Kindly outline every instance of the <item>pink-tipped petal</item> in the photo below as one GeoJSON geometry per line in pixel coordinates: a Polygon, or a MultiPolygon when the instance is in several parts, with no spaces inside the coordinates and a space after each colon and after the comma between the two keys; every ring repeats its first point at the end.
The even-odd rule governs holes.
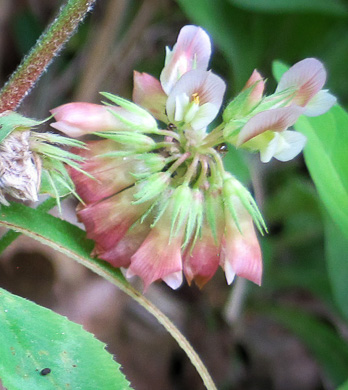
{"type": "Polygon", "coordinates": [[[192,252],[190,246],[189,246],[184,256],[184,269],[185,277],[190,285],[193,280],[201,288],[213,277],[220,263],[220,247],[215,243],[210,228],[204,229],[202,237],[196,242],[192,252]]]}
{"type": "Polygon", "coordinates": [[[119,242],[115,242],[115,246],[114,246],[107,250],[97,246],[94,251],[94,254],[100,258],[108,262],[115,267],[129,267],[131,258],[149,233],[150,229],[149,224],[137,222],[135,225],[130,228],[124,236],[119,242]]]}
{"type": "Polygon", "coordinates": [[[131,264],[128,271],[127,276],[133,275],[137,275],[144,281],[144,290],[146,290],[150,284],[159,279],[164,279],[168,277],[167,282],[176,286],[175,280],[178,282],[177,273],[182,271],[181,245],[184,232],[179,232],[175,237],[170,237],[170,228],[172,208],[168,206],[163,215],[151,230],[147,237],[136,252],[131,258],[131,264]]]}
{"type": "Polygon", "coordinates": [[[224,260],[223,265],[225,270],[227,281],[230,282],[233,280],[234,274],[247,279],[259,285],[261,284],[262,274],[262,257],[260,248],[253,224],[252,218],[244,208],[237,197],[236,200],[236,208],[238,212],[238,218],[241,230],[241,233],[238,229],[234,221],[231,217],[226,217],[226,224],[225,239],[223,245],[223,256],[224,260]]]}
{"type": "Polygon", "coordinates": [[[98,156],[102,154],[114,151],[121,146],[114,142],[109,140],[101,141],[92,141],[87,143],[88,149],[74,149],[71,151],[85,158],[84,162],[79,165],[81,169],[92,176],[92,178],[77,170],[68,166],[68,171],[76,187],[76,191],[84,202],[88,204],[94,203],[107,197],[111,196],[135,183],[136,179],[132,173],[136,173],[138,167],[141,163],[140,161],[131,157],[127,157],[103,158],[98,156]]]}
{"type": "Polygon", "coordinates": [[[164,122],[168,121],[167,120],[165,109],[167,96],[163,90],[159,80],[150,75],[146,73],[141,73],[134,71],[133,101],[146,109],[151,112],[154,117],[164,122]]]}
{"type": "Polygon", "coordinates": [[[251,107],[257,104],[262,98],[265,86],[265,83],[262,77],[259,72],[255,69],[244,87],[243,90],[253,87],[253,89],[250,95],[249,96],[249,104],[251,107]]]}
{"type": "Polygon", "coordinates": [[[79,137],[90,133],[108,131],[127,131],[134,130],[137,126],[141,128],[153,127],[155,123],[155,119],[150,114],[146,117],[118,106],[107,106],[89,103],[69,103],[51,110],[51,113],[54,115],[56,122],[51,124],[51,126],[71,137],[79,137]],[[113,113],[125,119],[125,122],[115,116],[113,113]],[[131,127],[125,123],[126,120],[134,125],[131,127]]]}
{"type": "Polygon", "coordinates": [[[322,63],[314,58],[307,58],[297,63],[284,73],[280,81],[276,90],[276,93],[289,89],[294,89],[294,95],[291,103],[293,103],[304,107],[322,88],[324,86],[326,79],[326,72],[322,63]]]}
{"type": "Polygon", "coordinates": [[[128,230],[142,215],[152,205],[148,202],[129,206],[134,199],[134,195],[137,190],[134,186],[123,191],[118,194],[100,202],[91,205],[78,211],[78,216],[81,221],[85,225],[88,238],[92,239],[97,243],[96,252],[100,254],[114,247],[124,236],[128,230]]]}
{"type": "Polygon", "coordinates": [[[191,103],[196,101],[199,106],[199,109],[194,117],[189,119],[194,123],[195,116],[199,116],[199,126],[205,127],[215,118],[220,109],[225,91],[226,86],[223,80],[219,77],[211,72],[199,70],[193,70],[186,73],[177,83],[172,90],[168,98],[166,106],[168,117],[170,121],[175,122],[175,118],[178,118],[178,111],[182,112],[183,119],[185,120],[185,115],[191,103]],[[209,103],[209,105],[204,108],[203,106],[209,103]],[[200,116],[200,110],[204,113],[200,116]],[[185,95],[187,99],[183,99],[185,95]]]}
{"type": "Polygon", "coordinates": [[[166,62],[164,67],[160,76],[161,83],[164,90],[168,95],[175,84],[182,75],[193,69],[200,69],[205,70],[207,69],[211,53],[211,44],[210,39],[206,32],[201,28],[193,25],[187,25],[181,29],[177,41],[172,50],[167,50],[166,62]]]}
{"type": "Polygon", "coordinates": [[[291,105],[291,106],[272,109],[261,112],[252,117],[246,124],[242,129],[238,136],[237,146],[239,146],[253,138],[269,130],[276,132],[281,132],[285,130],[296,122],[298,118],[304,111],[302,107],[291,105]]]}
{"type": "Polygon", "coordinates": [[[326,90],[321,90],[309,101],[305,108],[304,115],[311,116],[309,117],[317,116],[321,115],[327,112],[337,101],[336,97],[331,94],[326,90]]]}

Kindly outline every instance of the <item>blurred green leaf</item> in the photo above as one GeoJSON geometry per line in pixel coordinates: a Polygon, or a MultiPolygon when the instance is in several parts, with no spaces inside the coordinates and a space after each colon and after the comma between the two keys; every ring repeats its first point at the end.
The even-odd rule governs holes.
{"type": "Polygon", "coordinates": [[[326,252],[328,273],[331,282],[333,294],[338,307],[348,321],[348,243],[348,239],[338,227],[328,218],[325,225],[326,252]]]}
{"type": "Polygon", "coordinates": [[[348,115],[340,106],[336,105],[327,113],[318,117],[309,118],[304,116],[300,117],[295,126],[296,129],[306,135],[308,140],[304,152],[306,164],[318,191],[319,195],[331,217],[348,238],[348,128],[348,115]]]}
{"type": "Polygon", "coordinates": [[[283,61],[275,60],[272,64],[272,71],[274,78],[278,83],[284,73],[289,69],[289,66],[282,62],[283,61]]]}
{"type": "Polygon", "coordinates": [[[345,383],[338,388],[336,389],[339,390],[348,390],[348,379],[345,383]]]}
{"type": "Polygon", "coordinates": [[[347,379],[348,357],[348,343],[338,335],[334,328],[317,318],[298,309],[282,307],[266,307],[261,311],[269,315],[278,322],[298,336],[316,359],[332,383],[337,386],[347,379]]]}
{"type": "Polygon", "coordinates": [[[90,390],[101,389],[130,389],[128,382],[120,371],[120,366],[105,349],[105,345],[94,338],[92,334],[84,331],[82,327],[51,311],[1,289],[0,290],[0,324],[1,328],[0,337],[0,377],[4,386],[9,390],[35,389],[36,390],[61,389],[65,388],[90,390]],[[44,368],[48,368],[52,371],[45,375],[39,374],[44,368]]]}
{"type": "Polygon", "coordinates": [[[311,12],[342,16],[348,15],[348,10],[346,5],[342,1],[338,0],[288,0],[228,0],[234,5],[247,10],[271,13],[307,13],[311,12]]]}
{"type": "Polygon", "coordinates": [[[223,160],[225,168],[233,174],[239,180],[245,185],[248,186],[251,180],[250,176],[250,172],[243,152],[234,148],[229,148],[229,149],[223,160]]]}

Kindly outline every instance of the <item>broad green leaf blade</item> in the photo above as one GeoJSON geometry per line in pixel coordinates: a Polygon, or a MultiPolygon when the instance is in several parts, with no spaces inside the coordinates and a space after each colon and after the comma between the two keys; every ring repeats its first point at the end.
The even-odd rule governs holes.
{"type": "Polygon", "coordinates": [[[317,13],[321,13],[339,16],[344,16],[348,15],[348,10],[346,6],[341,0],[290,0],[292,1],[286,0],[228,0],[234,5],[238,7],[252,11],[255,11],[269,13],[310,13],[308,12],[317,13]]]}
{"type": "Polygon", "coordinates": [[[21,390],[25,389],[46,390],[60,389],[91,390],[99,389],[108,390],[130,390],[129,383],[120,371],[120,366],[105,349],[105,345],[96,339],[79,325],[71,322],[66,318],[0,288],[0,377],[4,386],[9,390],[21,390]],[[41,371],[47,367],[52,371],[42,376],[41,371]]]}
{"type": "Polygon", "coordinates": [[[304,152],[306,164],[318,191],[319,195],[332,219],[340,228],[343,233],[348,237],[348,115],[340,106],[336,105],[327,113],[318,117],[311,118],[303,116],[299,118],[295,128],[306,136],[308,140],[304,152]]]}
{"type": "Polygon", "coordinates": [[[341,384],[347,379],[348,357],[348,343],[340,337],[331,326],[317,318],[302,311],[294,308],[274,307],[269,307],[261,309],[264,313],[268,314],[285,327],[297,335],[322,367],[324,371],[332,383],[336,386],[341,384]]]}
{"type": "Polygon", "coordinates": [[[337,306],[348,321],[348,245],[348,239],[338,227],[328,218],[325,225],[325,230],[326,258],[329,278],[330,278],[333,293],[337,306]]]}
{"type": "Polygon", "coordinates": [[[108,263],[92,257],[90,255],[93,245],[92,241],[86,239],[86,233],[76,226],[45,213],[39,210],[28,207],[22,204],[13,203],[9,206],[2,206],[0,210],[0,225],[27,235],[28,236],[63,253],[69,257],[80,263],[118,287],[142,306],[162,324],[168,332],[177,342],[179,346],[183,349],[201,377],[207,389],[212,390],[216,390],[214,383],[206,368],[197,354],[187,340],[167,317],[138,291],[131,286],[125,279],[120,270],[113,267],[108,263]]]}

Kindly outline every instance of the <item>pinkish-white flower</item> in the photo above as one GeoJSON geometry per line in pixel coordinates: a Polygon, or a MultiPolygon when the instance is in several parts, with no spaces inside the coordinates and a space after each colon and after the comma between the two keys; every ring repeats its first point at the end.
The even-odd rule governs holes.
{"type": "Polygon", "coordinates": [[[262,257],[260,248],[251,217],[238,198],[236,197],[234,202],[238,217],[239,228],[233,219],[226,215],[226,224],[221,256],[221,264],[225,271],[226,279],[229,285],[234,279],[235,275],[245,278],[259,285],[261,284],[262,274],[262,257]]]}
{"type": "Polygon", "coordinates": [[[259,72],[255,69],[243,88],[243,91],[248,89],[251,88],[252,90],[248,98],[247,104],[247,108],[251,109],[257,105],[262,99],[264,91],[265,85],[264,79],[262,77],[259,72]]]}
{"type": "MultiPolygon", "coordinates": [[[[51,110],[51,113],[54,115],[56,122],[51,124],[51,126],[71,137],[79,137],[90,133],[99,132],[107,132],[114,131],[118,132],[127,131],[151,132],[156,127],[156,123],[153,117],[144,110],[139,107],[134,111],[135,105],[131,103],[126,107],[101,105],[90,103],[85,103],[77,102],[75,103],[68,103],[51,110]]],[[[122,104],[123,99],[119,102],[122,104]]]]}
{"type": "Polygon", "coordinates": [[[199,130],[204,128],[211,123],[218,113],[221,106],[226,86],[222,79],[211,72],[199,70],[193,70],[184,74],[175,85],[168,97],[166,107],[169,121],[173,123],[184,123],[191,126],[195,130],[199,130]]]}
{"type": "Polygon", "coordinates": [[[167,117],[165,112],[167,96],[163,89],[159,80],[150,75],[146,73],[140,73],[134,70],[134,75],[133,79],[134,84],[133,89],[133,101],[146,109],[156,118],[163,122],[167,122],[167,117]]]}
{"type": "MultiPolygon", "coordinates": [[[[111,197],[81,208],[78,212],[78,217],[84,224],[86,228],[88,238],[93,239],[96,243],[96,247],[94,251],[100,258],[104,258],[104,253],[108,253],[108,260],[110,260],[110,251],[112,252],[117,245],[124,237],[131,227],[142,215],[150,206],[149,202],[145,202],[140,204],[129,207],[136,191],[136,187],[133,186],[111,197]]],[[[117,266],[125,266],[129,265],[130,257],[126,262],[117,266]]],[[[114,265],[117,259],[112,259],[114,265]]]]}
{"type": "Polygon", "coordinates": [[[180,30],[177,41],[172,50],[167,47],[165,65],[160,76],[160,80],[164,91],[169,95],[176,82],[187,72],[194,69],[207,70],[211,53],[211,44],[210,39],[206,32],[201,28],[193,25],[187,25],[180,30]]]}
{"type": "Polygon", "coordinates": [[[122,190],[134,184],[136,180],[134,174],[142,171],[144,163],[138,159],[130,156],[122,157],[101,157],[101,155],[114,151],[116,147],[121,150],[122,146],[108,139],[103,141],[91,141],[87,143],[88,149],[84,149],[80,151],[76,150],[71,150],[85,159],[80,165],[78,170],[68,166],[69,173],[75,184],[76,190],[83,201],[88,204],[97,202],[122,190]]]}
{"type": "Polygon", "coordinates": [[[171,209],[167,208],[138,249],[130,260],[131,263],[127,272],[127,276],[131,277],[135,275],[140,276],[144,283],[144,288],[147,289],[150,284],[157,280],[161,279],[174,289],[178,288],[182,283],[182,265],[181,248],[184,232],[182,231],[172,236],[169,227],[171,223],[171,209]]]}
{"type": "Polygon", "coordinates": [[[299,106],[292,105],[290,106],[272,109],[260,112],[251,118],[242,129],[238,135],[237,146],[242,146],[251,150],[260,151],[262,162],[269,162],[273,156],[280,161],[287,161],[295,157],[303,148],[306,142],[306,137],[297,132],[286,130],[296,122],[305,109],[299,106]]]}
{"type": "Polygon", "coordinates": [[[219,237],[215,240],[210,228],[207,223],[202,226],[201,236],[195,241],[193,248],[189,245],[184,255],[184,260],[183,260],[185,276],[189,284],[193,281],[201,288],[213,277],[219,267],[220,261],[221,240],[223,231],[219,232],[219,237]]]}
{"type": "Polygon", "coordinates": [[[275,93],[287,92],[286,97],[288,104],[294,104],[306,108],[303,114],[310,116],[317,116],[322,114],[329,110],[336,102],[336,98],[326,90],[322,90],[326,80],[326,70],[321,62],[314,58],[307,58],[297,63],[284,73],[280,80],[275,93]]]}

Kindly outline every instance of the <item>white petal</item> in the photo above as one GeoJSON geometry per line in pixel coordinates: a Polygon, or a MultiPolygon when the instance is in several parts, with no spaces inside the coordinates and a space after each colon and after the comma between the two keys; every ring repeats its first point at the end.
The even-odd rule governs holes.
{"type": "Polygon", "coordinates": [[[304,115],[311,116],[318,116],[323,114],[329,110],[336,102],[337,101],[336,97],[331,94],[326,90],[321,90],[309,101],[305,108],[304,115]]]}
{"type": "Polygon", "coordinates": [[[232,283],[235,277],[235,273],[230,262],[228,261],[226,261],[224,265],[224,268],[226,280],[229,286],[232,283]]]}
{"type": "Polygon", "coordinates": [[[269,143],[265,149],[264,147],[261,151],[260,149],[260,160],[264,163],[268,163],[274,156],[277,150],[279,141],[280,134],[278,133],[274,133],[274,137],[273,138],[269,143]]]}
{"type": "Polygon", "coordinates": [[[180,287],[183,281],[183,278],[182,271],[178,271],[163,277],[163,281],[170,287],[175,290],[176,289],[180,287]]]}
{"type": "Polygon", "coordinates": [[[199,130],[209,125],[217,115],[216,108],[217,107],[210,103],[206,103],[201,106],[191,122],[191,125],[193,129],[198,131],[199,130]]]}
{"type": "MultiPolygon", "coordinates": [[[[281,148],[275,153],[274,157],[278,160],[283,162],[288,161],[292,159],[298,155],[303,149],[306,143],[306,137],[302,134],[298,132],[294,131],[285,131],[279,135],[282,137],[283,142],[281,148]]],[[[280,147],[279,142],[277,147],[280,147]]]]}
{"type": "Polygon", "coordinates": [[[189,107],[187,111],[186,112],[184,119],[186,123],[190,123],[195,117],[198,111],[200,111],[200,106],[197,104],[193,102],[187,107],[189,107]]]}
{"type": "Polygon", "coordinates": [[[170,107],[174,110],[167,111],[168,116],[169,120],[179,122],[183,120],[184,118],[185,111],[189,103],[189,97],[184,93],[183,93],[175,97],[175,106],[170,107]]]}

